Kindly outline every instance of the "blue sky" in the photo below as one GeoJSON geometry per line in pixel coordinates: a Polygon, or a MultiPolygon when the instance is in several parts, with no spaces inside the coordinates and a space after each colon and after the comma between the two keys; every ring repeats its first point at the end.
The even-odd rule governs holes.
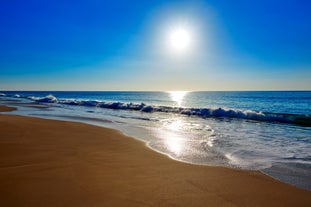
{"type": "Polygon", "coordinates": [[[0,90],[300,90],[311,90],[311,8],[311,2],[307,0],[270,0],[252,1],[244,0],[230,1],[220,0],[200,1],[165,0],[149,1],[93,0],[87,1],[61,0],[47,1],[35,0],[22,1],[13,0],[1,2],[0,10],[0,90]],[[169,54],[165,38],[170,28],[174,28],[177,25],[184,25],[192,35],[192,45],[185,55],[169,54]]]}

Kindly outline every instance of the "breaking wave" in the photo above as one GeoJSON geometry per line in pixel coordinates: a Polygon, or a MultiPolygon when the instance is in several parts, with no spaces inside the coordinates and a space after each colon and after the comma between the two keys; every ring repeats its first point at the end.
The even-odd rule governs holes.
{"type": "Polygon", "coordinates": [[[61,104],[82,106],[93,107],[98,107],[107,109],[124,110],[129,110],[150,113],[156,112],[171,113],[186,115],[191,116],[196,116],[204,118],[234,118],[259,121],[270,122],[288,123],[311,127],[311,115],[291,114],[274,113],[264,112],[258,112],[250,110],[227,109],[219,108],[214,109],[212,108],[192,108],[182,107],[164,106],[148,105],[144,103],[139,103],[109,102],[105,101],[91,100],[62,99],[59,99],[52,95],[48,95],[44,97],[33,97],[35,96],[28,97],[22,96],[18,94],[10,95],[0,94],[0,96],[8,96],[18,98],[26,98],[39,103],[52,103],[61,104]]]}

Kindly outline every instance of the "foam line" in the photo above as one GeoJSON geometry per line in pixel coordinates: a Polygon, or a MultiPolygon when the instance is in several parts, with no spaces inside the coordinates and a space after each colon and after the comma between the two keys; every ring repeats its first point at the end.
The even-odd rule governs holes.
{"type": "Polygon", "coordinates": [[[227,109],[219,108],[215,109],[211,108],[189,108],[181,107],[163,106],[147,105],[144,103],[136,104],[138,103],[111,102],[92,100],[86,100],[64,99],[59,99],[52,95],[48,95],[44,97],[24,97],[17,94],[13,95],[8,95],[1,93],[0,96],[6,96],[18,98],[27,98],[36,102],[43,103],[51,103],[73,105],[85,106],[90,107],[98,107],[107,109],[124,110],[131,110],[144,112],[149,113],[157,112],[181,114],[191,116],[196,116],[204,118],[214,117],[215,118],[221,117],[226,118],[234,118],[267,122],[291,123],[294,124],[306,126],[311,126],[311,119],[310,115],[292,114],[287,114],[263,112],[257,112],[250,110],[227,109]]]}

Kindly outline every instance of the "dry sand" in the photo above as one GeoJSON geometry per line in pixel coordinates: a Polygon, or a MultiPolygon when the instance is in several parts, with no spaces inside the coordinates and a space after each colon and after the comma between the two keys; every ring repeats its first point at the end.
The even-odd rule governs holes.
{"type": "MultiPolygon", "coordinates": [[[[211,167],[187,164],[172,160],[145,147],[144,143],[125,136],[116,131],[85,124],[9,115],[0,115],[0,206],[67,206],[82,207],[97,206],[191,206],[294,206],[311,206],[311,192],[288,185],[275,180],[258,172],[240,170],[218,167],[211,167]]],[[[1,106],[1,110],[8,109],[1,106]]]]}

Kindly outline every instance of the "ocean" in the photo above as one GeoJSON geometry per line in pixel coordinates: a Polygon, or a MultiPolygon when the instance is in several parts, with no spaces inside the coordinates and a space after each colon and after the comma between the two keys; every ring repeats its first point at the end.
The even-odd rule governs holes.
{"type": "Polygon", "coordinates": [[[156,151],[167,155],[173,159],[188,163],[253,170],[257,170],[282,181],[299,187],[311,190],[311,91],[260,91],[188,92],[184,91],[158,92],[113,92],[105,91],[101,92],[45,91],[0,91],[0,103],[5,105],[18,107],[19,110],[9,113],[14,114],[61,120],[76,121],[119,130],[125,134],[145,142],[147,146],[156,151]]]}

